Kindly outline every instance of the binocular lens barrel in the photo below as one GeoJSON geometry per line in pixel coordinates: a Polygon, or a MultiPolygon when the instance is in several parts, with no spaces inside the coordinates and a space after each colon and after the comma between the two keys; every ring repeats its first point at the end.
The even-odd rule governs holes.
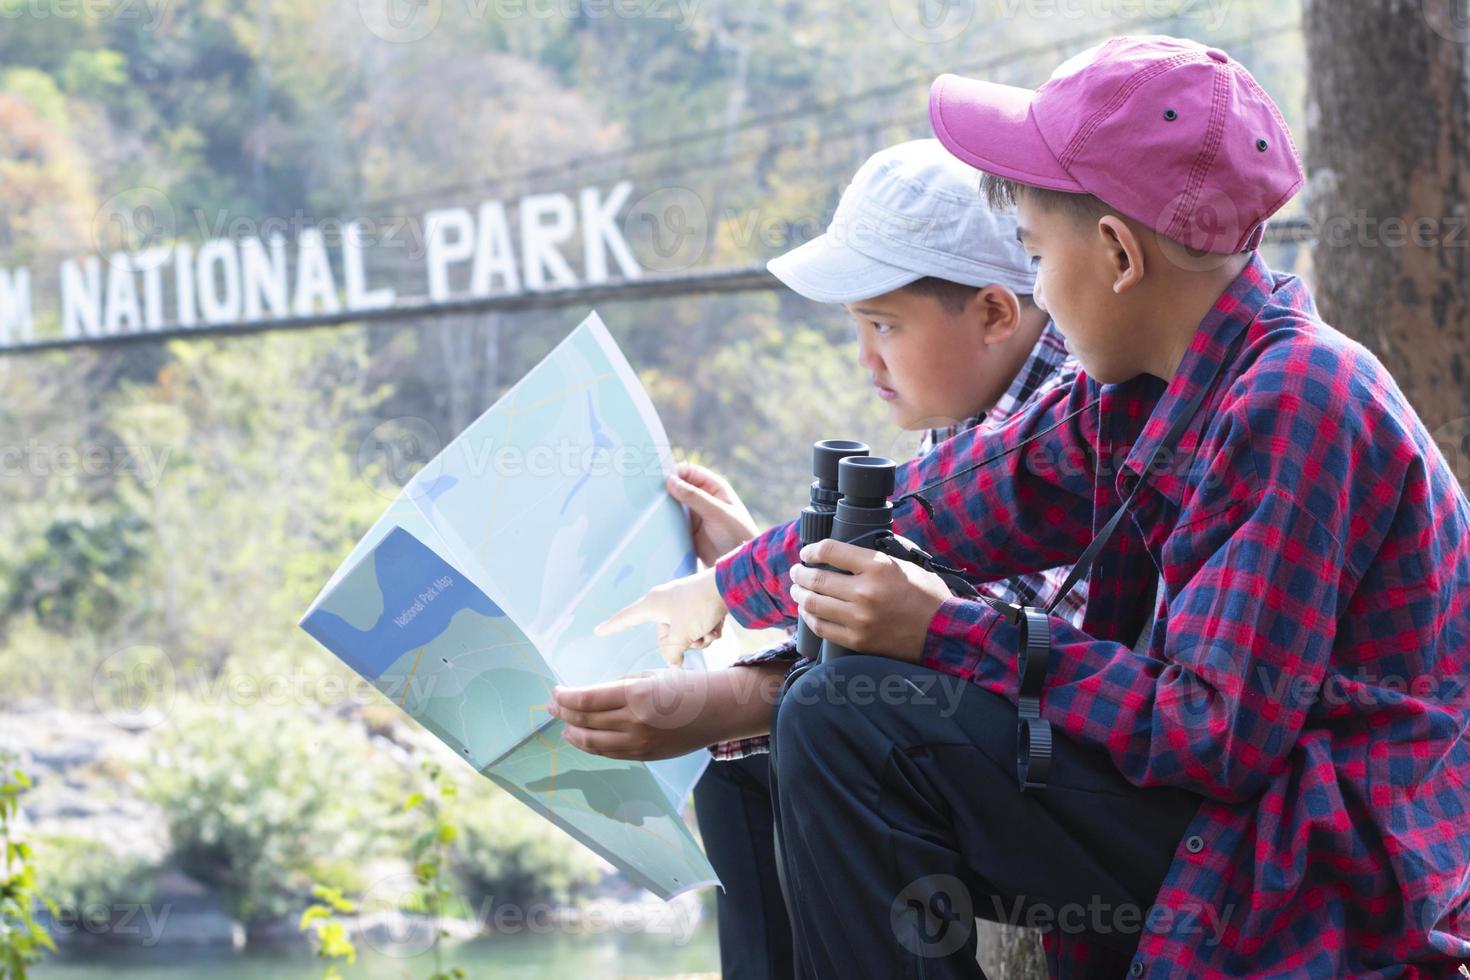
{"type": "MultiPolygon", "coordinates": [[[[892,530],[892,506],[888,499],[895,487],[895,461],[885,457],[866,456],[845,459],[840,462],[838,484],[841,497],[837,505],[830,535],[833,539],[871,548],[877,535],[892,530]]],[[[857,652],[829,640],[822,641],[821,656],[822,661],[857,652]]]]}
{"type": "MultiPolygon", "coordinates": [[[[819,541],[831,536],[836,506],[841,495],[840,482],[841,463],[845,460],[866,457],[870,447],[858,441],[833,439],[816,442],[813,447],[813,473],[815,478],[810,487],[810,503],[801,513],[799,521],[799,535],[803,546],[819,541]]],[[[815,661],[822,653],[822,641],[803,621],[798,623],[796,641],[798,653],[815,661]]]]}

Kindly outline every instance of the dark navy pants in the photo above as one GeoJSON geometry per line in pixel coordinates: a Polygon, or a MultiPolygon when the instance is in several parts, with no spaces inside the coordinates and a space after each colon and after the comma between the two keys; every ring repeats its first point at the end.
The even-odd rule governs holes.
{"type": "Polygon", "coordinates": [[[1144,921],[1201,798],[1183,790],[1138,788],[1123,778],[1106,754],[1057,737],[1049,785],[1042,792],[1019,793],[1016,774],[1016,706],[966,681],[889,658],[850,655],[812,668],[792,684],[777,709],[770,780],[778,848],[793,925],[799,975],[810,978],[984,977],[976,962],[975,916],[1056,931],[1104,948],[1089,975],[1125,976],[1144,921]]]}
{"type": "Polygon", "coordinates": [[[768,755],[760,754],[734,760],[711,762],[694,789],[695,812],[707,854],[726,891],[716,890],[717,922],[723,980],[789,980],[794,977],[791,925],[777,876],[768,755]]]}

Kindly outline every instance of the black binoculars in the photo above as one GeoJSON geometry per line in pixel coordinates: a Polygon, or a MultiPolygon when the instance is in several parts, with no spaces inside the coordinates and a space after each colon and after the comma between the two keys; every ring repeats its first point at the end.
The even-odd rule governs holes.
{"type": "MultiPolygon", "coordinates": [[[[895,462],[889,458],[869,455],[866,444],[849,440],[822,440],[813,446],[813,471],[815,478],[810,487],[810,503],[800,514],[799,533],[802,547],[829,538],[876,550],[882,535],[892,535],[892,507],[888,499],[895,487],[895,462]]],[[[855,652],[836,643],[816,636],[803,620],[797,626],[797,649],[806,659],[823,661],[855,652]]],[[[849,574],[827,565],[810,566],[844,574],[849,574]]]]}
{"type": "MultiPolygon", "coordinates": [[[[914,562],[942,576],[955,594],[988,602],[1020,630],[1021,641],[1017,652],[1019,683],[1018,714],[1018,779],[1023,791],[1043,789],[1048,781],[1052,749],[1052,729],[1039,713],[1050,651],[1050,639],[1046,611],[1000,601],[977,592],[956,569],[947,567],[919,549],[897,543],[892,532],[893,506],[889,499],[895,488],[895,462],[890,458],[868,455],[868,446],[852,440],[825,440],[814,443],[810,503],[801,513],[798,525],[802,547],[829,538],[868,548],[914,562]]],[[[819,638],[802,619],[797,625],[797,651],[810,662],[823,662],[857,652],[828,639],[819,638]]],[[[851,574],[828,565],[811,566],[843,574],[851,574]]]]}

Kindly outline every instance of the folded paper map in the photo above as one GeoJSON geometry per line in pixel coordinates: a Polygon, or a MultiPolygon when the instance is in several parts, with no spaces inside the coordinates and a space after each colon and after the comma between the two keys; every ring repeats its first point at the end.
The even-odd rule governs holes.
{"type": "MultiPolygon", "coordinates": [[[[606,637],[594,636],[595,625],[658,584],[695,570],[687,515],[663,488],[673,464],[665,432],[638,380],[597,315],[592,315],[416,475],[343,563],[300,621],[303,628],[477,770],[623,871],[634,882],[664,898],[717,881],[712,869],[679,813],[708,760],[708,751],[650,763],[619,761],[583,752],[561,738],[562,723],[545,712],[553,685],[581,686],[664,666],[651,624],[606,637]]],[[[685,669],[704,669],[699,650],[688,652],[685,669]]]]}

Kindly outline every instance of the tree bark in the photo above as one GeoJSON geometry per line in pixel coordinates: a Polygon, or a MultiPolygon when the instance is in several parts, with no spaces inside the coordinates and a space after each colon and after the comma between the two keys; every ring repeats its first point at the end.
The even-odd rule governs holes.
{"type": "Polygon", "coordinates": [[[978,934],[977,947],[977,958],[988,980],[1047,980],[1048,974],[1039,931],[977,919],[978,934]]]}
{"type": "Polygon", "coordinates": [[[1324,320],[1370,348],[1383,361],[1429,429],[1438,436],[1465,427],[1470,415],[1470,234],[1467,230],[1467,192],[1470,188],[1470,14],[1463,0],[1303,0],[1308,76],[1308,207],[1318,237],[1313,254],[1314,293],[1324,320]]]}

